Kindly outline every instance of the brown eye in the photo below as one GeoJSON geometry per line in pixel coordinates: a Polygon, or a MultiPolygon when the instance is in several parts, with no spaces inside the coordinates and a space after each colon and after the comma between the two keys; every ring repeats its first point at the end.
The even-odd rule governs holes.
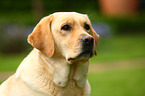
{"type": "Polygon", "coordinates": [[[72,26],[67,25],[64,25],[61,29],[61,30],[70,31],[71,27],[72,26]]]}
{"type": "Polygon", "coordinates": [[[90,26],[87,24],[85,24],[84,27],[86,30],[90,30],[90,26]]]}

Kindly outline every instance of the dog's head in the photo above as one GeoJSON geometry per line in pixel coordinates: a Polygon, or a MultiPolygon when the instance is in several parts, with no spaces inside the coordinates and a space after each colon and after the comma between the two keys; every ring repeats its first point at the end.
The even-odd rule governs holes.
{"type": "Polygon", "coordinates": [[[54,54],[57,55],[61,55],[66,58],[66,60],[70,63],[80,60],[87,60],[94,55],[96,55],[96,48],[98,44],[99,36],[94,30],[91,25],[90,21],[87,15],[77,13],[73,12],[57,12],[59,13],[55,13],[43,18],[42,19],[36,26],[33,31],[29,36],[28,38],[28,42],[34,47],[45,53],[48,57],[52,57],[54,54]]]}

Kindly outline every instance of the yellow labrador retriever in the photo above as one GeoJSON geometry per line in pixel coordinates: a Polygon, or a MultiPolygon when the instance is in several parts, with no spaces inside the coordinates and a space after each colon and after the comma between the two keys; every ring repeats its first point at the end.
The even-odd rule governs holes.
{"type": "Polygon", "coordinates": [[[36,26],[33,31],[28,37],[28,41],[34,48],[31,52],[22,62],[18,68],[15,74],[8,78],[0,87],[0,96],[89,96],[90,92],[90,86],[87,79],[88,68],[89,62],[89,58],[97,54],[96,51],[96,47],[98,44],[99,35],[94,31],[89,20],[87,15],[77,13],[73,12],[57,12],[59,13],[55,13],[43,18],[42,19],[36,26]]]}

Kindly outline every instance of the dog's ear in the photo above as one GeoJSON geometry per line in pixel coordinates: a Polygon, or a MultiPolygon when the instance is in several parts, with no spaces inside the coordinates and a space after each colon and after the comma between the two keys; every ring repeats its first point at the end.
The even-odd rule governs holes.
{"type": "Polygon", "coordinates": [[[53,18],[50,14],[50,16],[45,17],[40,20],[40,21],[36,26],[33,31],[28,37],[28,39],[27,39],[29,44],[30,44],[34,47],[45,53],[48,57],[52,57],[54,53],[54,41],[53,36],[51,30],[51,23],[53,18]]]}
{"type": "Polygon", "coordinates": [[[99,36],[92,27],[91,29],[91,33],[94,39],[94,54],[97,55],[97,53],[96,49],[98,45],[99,41],[99,36]]]}

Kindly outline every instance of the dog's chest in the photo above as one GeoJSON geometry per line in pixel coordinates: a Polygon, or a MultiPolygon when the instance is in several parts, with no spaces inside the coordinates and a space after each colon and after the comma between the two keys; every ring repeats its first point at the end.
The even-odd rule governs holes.
{"type": "Polygon", "coordinates": [[[75,82],[76,81],[71,80],[69,81],[68,82],[68,83],[66,87],[59,88],[61,89],[57,92],[59,93],[55,95],[58,96],[82,96],[83,92],[83,89],[77,86],[75,82]]]}
{"type": "Polygon", "coordinates": [[[79,86],[78,83],[78,81],[74,79],[76,77],[74,77],[76,73],[76,67],[78,66],[71,66],[70,71],[70,73],[68,77],[68,81],[66,86],[65,87],[57,86],[53,81],[54,85],[53,83],[54,86],[50,85],[48,86],[52,86],[50,89],[52,88],[53,92],[52,90],[51,93],[53,96],[82,96],[84,88],[79,86]]]}
{"type": "MultiPolygon", "coordinates": [[[[38,74],[38,76],[33,78],[35,78],[35,80],[30,80],[32,81],[34,82],[32,83],[36,83],[32,85],[37,85],[38,87],[39,88],[44,91],[50,93],[48,94],[52,94],[52,96],[82,96],[81,94],[83,93],[84,89],[83,87],[78,86],[78,81],[75,80],[74,77],[76,73],[76,66],[72,66],[70,70],[70,73],[68,77],[67,85],[65,87],[59,86],[56,84],[55,83],[53,80],[53,78],[52,74],[49,74],[48,76],[48,72],[44,71],[40,71],[36,74],[38,74]]],[[[32,75],[35,76],[37,75],[32,75]]]]}
{"type": "Polygon", "coordinates": [[[56,85],[54,89],[55,90],[52,94],[55,96],[82,96],[84,90],[84,86],[82,87],[80,87],[78,83],[80,81],[75,80],[78,78],[75,78],[75,74],[77,74],[76,71],[76,67],[78,66],[73,66],[75,65],[71,66],[70,71],[68,78],[68,81],[66,86],[65,87],[61,87],[56,85]]]}

